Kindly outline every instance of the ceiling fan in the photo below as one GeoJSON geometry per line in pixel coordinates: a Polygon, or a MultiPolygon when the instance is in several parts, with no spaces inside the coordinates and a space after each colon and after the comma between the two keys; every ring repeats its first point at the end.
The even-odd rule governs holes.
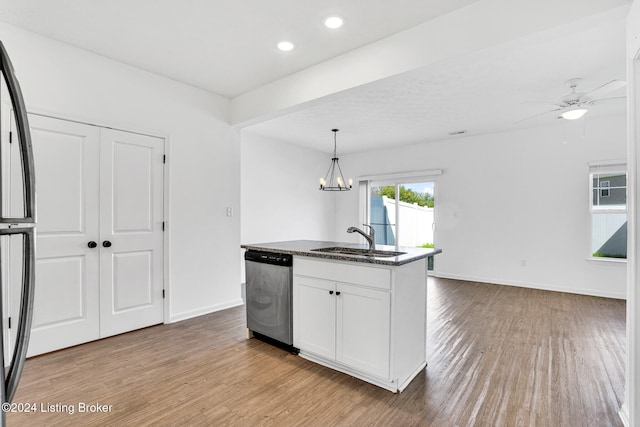
{"type": "Polygon", "coordinates": [[[570,88],[570,93],[562,97],[559,101],[553,102],[546,102],[546,104],[554,105],[558,107],[517,121],[517,123],[554,112],[558,112],[557,118],[572,120],[578,119],[588,112],[588,107],[604,101],[627,98],[626,96],[608,97],[602,97],[607,94],[623,87],[626,85],[626,81],[620,80],[612,80],[588,92],[577,92],[576,89],[582,78],[573,78],[564,82],[570,88]]]}

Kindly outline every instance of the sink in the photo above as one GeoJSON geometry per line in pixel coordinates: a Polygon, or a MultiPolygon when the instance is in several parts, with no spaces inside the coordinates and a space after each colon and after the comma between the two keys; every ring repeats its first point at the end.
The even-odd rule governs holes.
{"type": "Polygon", "coordinates": [[[377,250],[371,251],[367,249],[354,248],[342,247],[329,247],[325,248],[312,249],[312,251],[338,254],[351,255],[369,256],[380,257],[393,257],[401,255],[406,254],[406,252],[391,251],[383,250],[377,250]]]}

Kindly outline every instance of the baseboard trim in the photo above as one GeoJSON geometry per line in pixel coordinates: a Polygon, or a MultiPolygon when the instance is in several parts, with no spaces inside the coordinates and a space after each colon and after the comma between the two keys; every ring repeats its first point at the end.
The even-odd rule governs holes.
{"type": "Polygon", "coordinates": [[[485,278],[468,276],[439,272],[434,272],[429,274],[434,277],[458,280],[484,283],[520,287],[543,290],[576,294],[626,300],[626,294],[622,294],[613,292],[603,292],[584,289],[566,288],[553,285],[512,281],[506,281],[495,278],[485,278]]]}
{"type": "Polygon", "coordinates": [[[224,303],[200,308],[184,312],[173,314],[170,317],[169,323],[173,323],[197,317],[219,311],[239,306],[244,304],[243,300],[239,298],[224,303]]]}

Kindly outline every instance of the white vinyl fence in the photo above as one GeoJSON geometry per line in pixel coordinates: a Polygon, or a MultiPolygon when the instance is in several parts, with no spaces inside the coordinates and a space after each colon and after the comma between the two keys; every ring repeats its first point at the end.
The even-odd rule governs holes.
{"type": "Polygon", "coordinates": [[[612,251],[618,254],[626,254],[626,233],[622,234],[618,233],[621,227],[625,226],[627,219],[627,213],[597,213],[592,215],[592,252],[608,251],[612,251]]]}
{"type": "Polygon", "coordinates": [[[416,247],[428,243],[434,243],[434,234],[433,230],[434,218],[434,208],[422,207],[416,203],[412,204],[404,202],[399,202],[400,230],[399,240],[395,224],[399,224],[396,220],[396,215],[395,200],[382,196],[383,203],[387,210],[390,224],[393,224],[392,228],[398,244],[400,246],[416,247]]]}

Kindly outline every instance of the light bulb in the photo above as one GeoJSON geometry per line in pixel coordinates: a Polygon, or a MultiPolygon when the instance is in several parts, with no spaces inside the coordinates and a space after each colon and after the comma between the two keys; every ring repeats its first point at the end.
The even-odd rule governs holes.
{"type": "Polygon", "coordinates": [[[338,16],[330,16],[325,19],[324,24],[327,28],[332,29],[336,29],[340,28],[343,24],[344,22],[342,18],[338,16]]]}
{"type": "Polygon", "coordinates": [[[282,51],[290,51],[294,49],[294,44],[288,41],[282,41],[277,44],[278,49],[282,51]]]}

